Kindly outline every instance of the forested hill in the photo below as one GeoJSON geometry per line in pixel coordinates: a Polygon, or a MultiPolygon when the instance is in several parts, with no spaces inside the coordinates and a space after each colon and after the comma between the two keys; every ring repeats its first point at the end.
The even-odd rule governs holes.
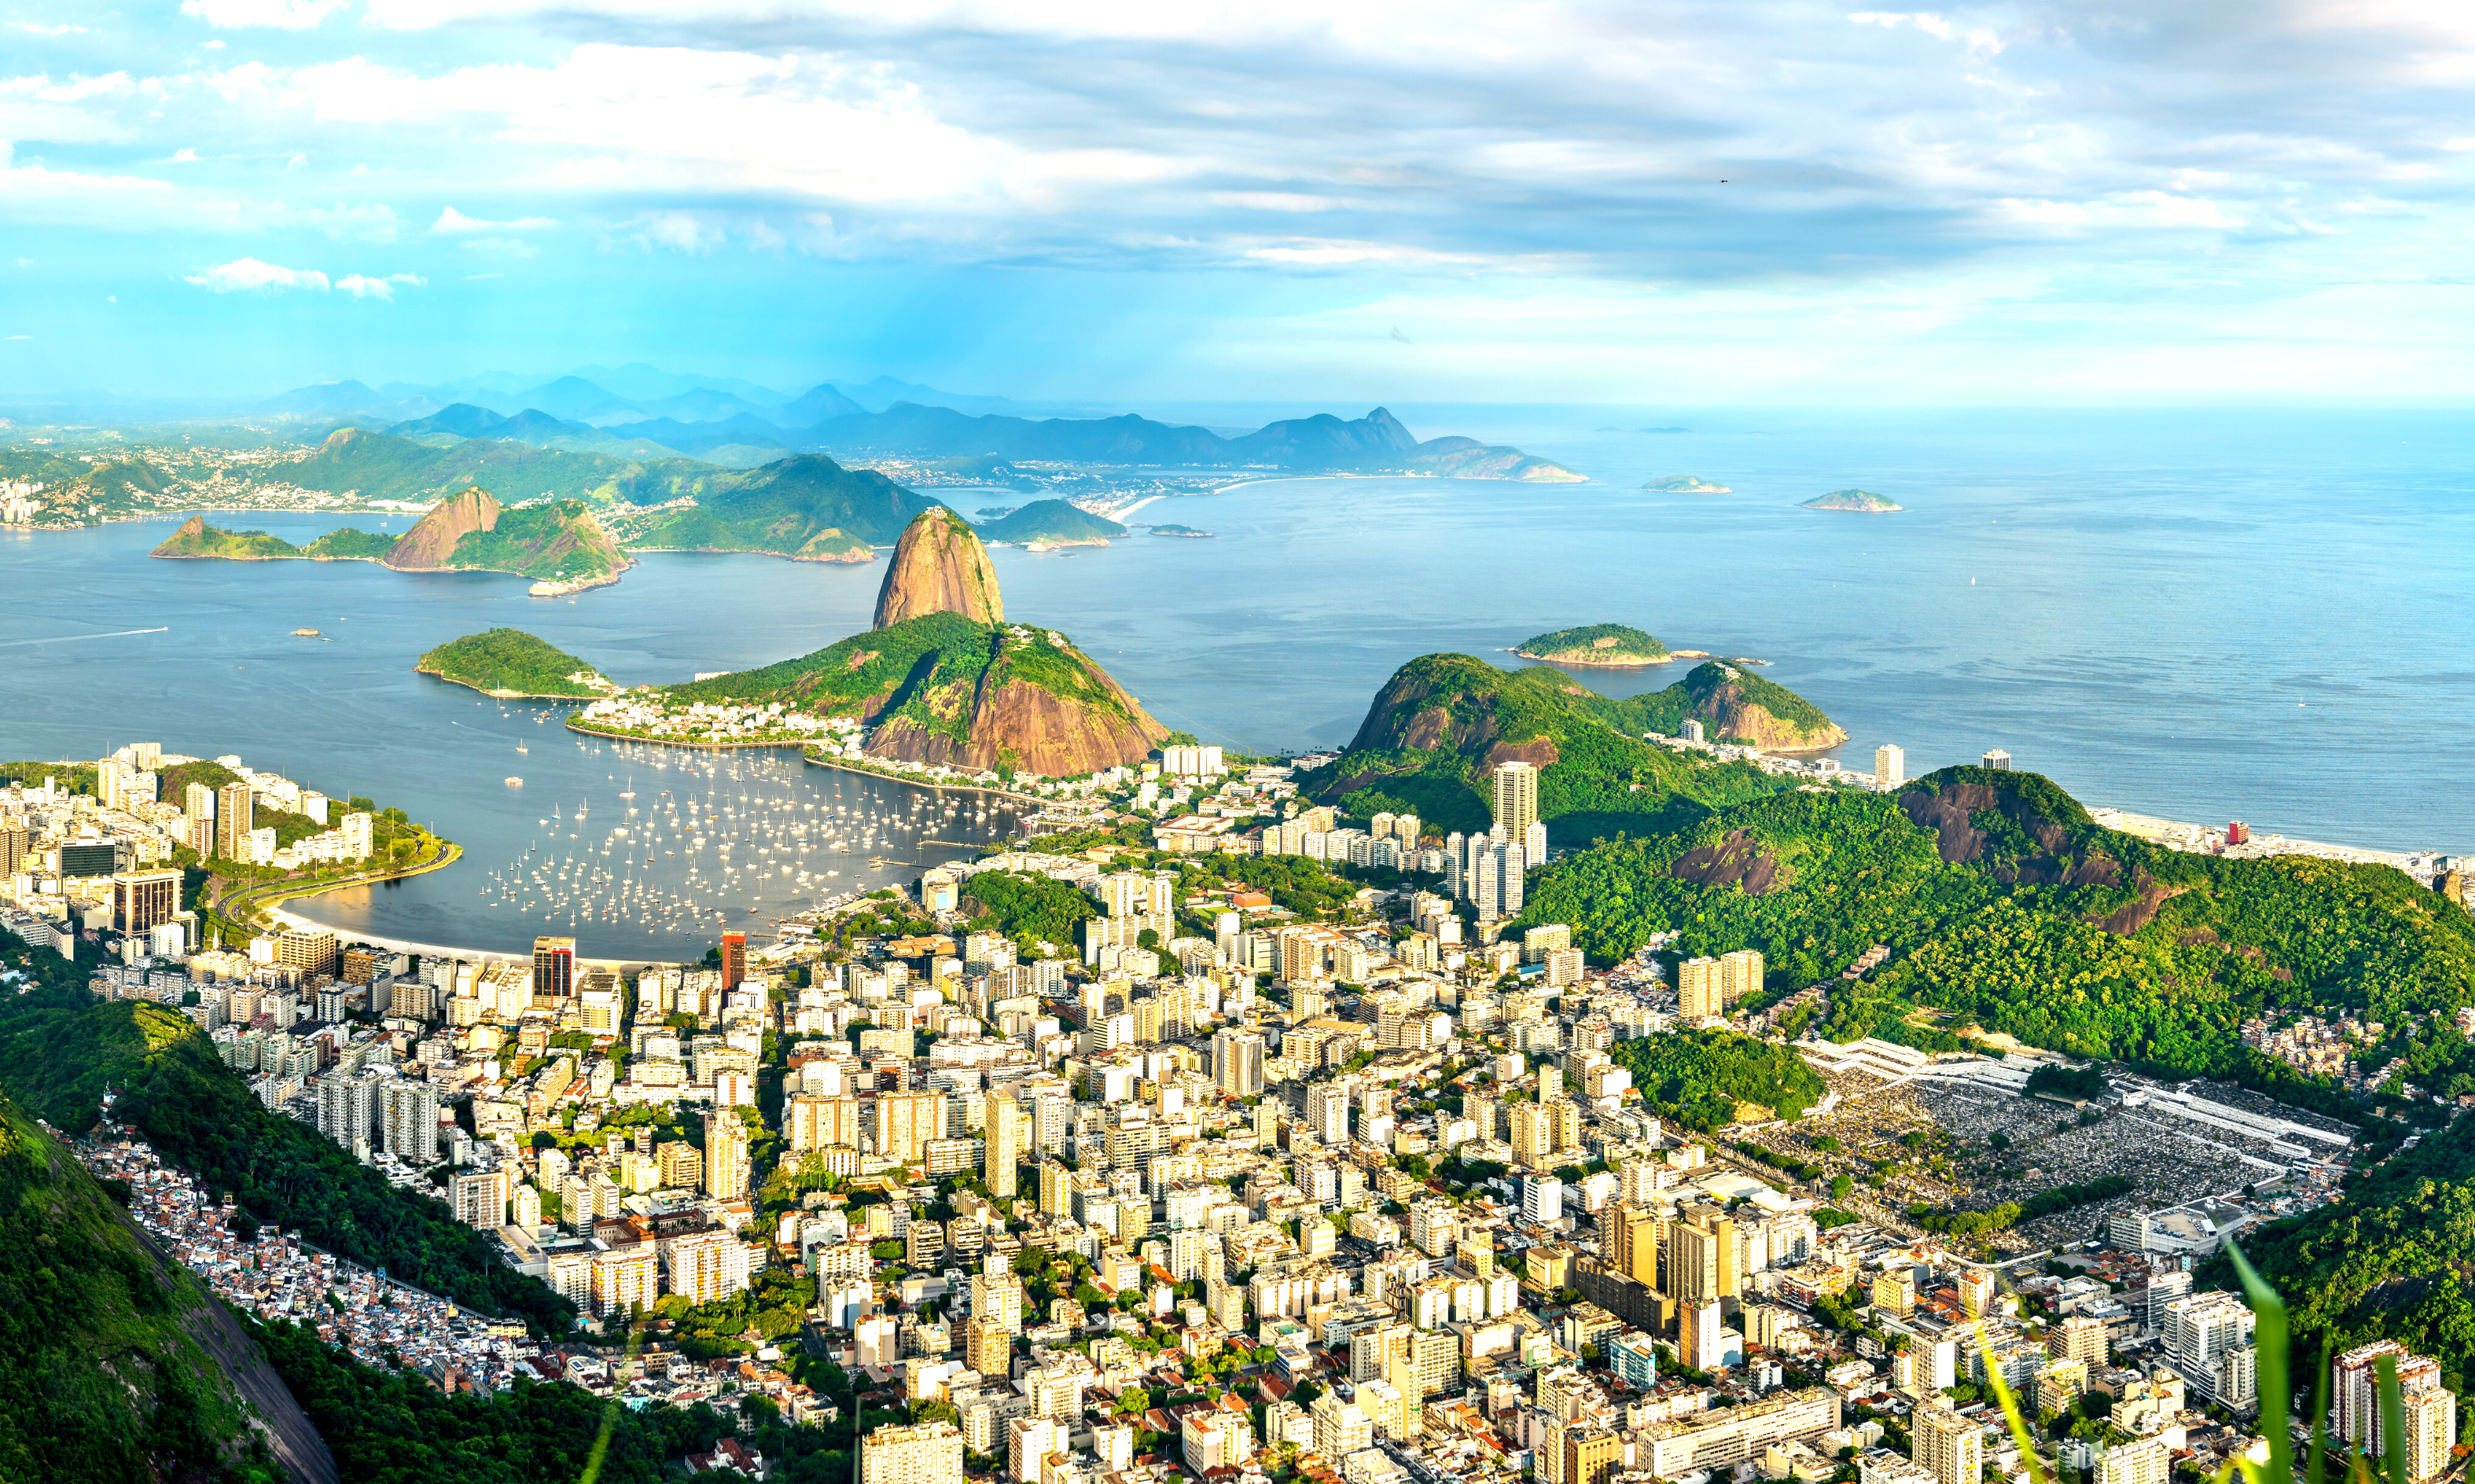
{"type": "Polygon", "coordinates": [[[2434,1090],[2475,1091],[2475,1054],[2448,1024],[2449,1012],[2475,998],[2475,918],[2394,869],[2294,857],[2242,861],[2177,853],[2096,825],[2074,800],[2041,775],[1963,767],[1931,774],[1899,794],[1794,792],[1754,800],[1575,854],[1532,882],[1525,923],[1569,922],[1578,944],[1602,962],[1631,953],[1654,932],[1676,931],[1685,954],[1762,950],[1775,992],[1824,981],[1876,942],[1893,949],[1893,961],[1859,984],[1834,984],[1826,1033],[1841,1040],[1870,1033],[1931,1043],[1925,1018],[2009,1034],[2035,1045],[2193,1074],[2275,1083],[2291,1078],[2240,1043],[2241,1021],[2260,1011],[2316,1007],[2402,1026],[2409,1017],[2438,1014],[2398,1049],[2434,1090]]]}
{"type": "Polygon", "coordinates": [[[1554,668],[1500,669],[1473,656],[1438,653],[1404,664],[1378,693],[1348,751],[1311,785],[1318,796],[1362,814],[1408,809],[1442,831],[1483,829],[1490,822],[1484,777],[1499,763],[1519,759],[1541,766],[1539,808],[1555,845],[1577,846],[1601,838],[1673,828],[1715,806],[1739,803],[1790,786],[1748,763],[1722,763],[1644,741],[1646,731],[1672,733],[1684,717],[1703,718],[1715,741],[1739,721],[1762,731],[1776,744],[1844,736],[1815,707],[1770,682],[1752,681],[1733,667],[1704,665],[1661,693],[1621,700],[1602,696],[1554,668]]]}
{"type": "MultiPolygon", "coordinates": [[[[2393,1339],[2440,1360],[2444,1385],[2461,1392],[2475,1368],[2475,1280],[2468,1277],[2466,1255],[2475,1250],[2475,1117],[2462,1115],[2448,1128],[2387,1160],[2351,1186],[2339,1202],[2242,1236],[2242,1252],[2290,1303],[2299,1343],[2326,1356],[2375,1339],[2393,1339]]],[[[2237,1287],[2231,1263],[2221,1256],[2197,1277],[2205,1286],[2237,1287]]]]}
{"type": "MultiPolygon", "coordinates": [[[[166,1159],[234,1194],[248,1221],[293,1229],[319,1246],[488,1314],[517,1317],[545,1331],[563,1331],[572,1321],[573,1307],[542,1284],[501,1262],[493,1238],[455,1222],[447,1204],[429,1196],[401,1190],[315,1130],[265,1108],[195,1026],[176,1011],[144,1002],[92,1002],[80,982],[27,992],[0,1010],[0,1090],[64,1131],[80,1133],[95,1126],[103,1090],[120,1089],[113,1118],[136,1127],[166,1159]]],[[[0,945],[23,946],[0,930],[0,945]]]]}

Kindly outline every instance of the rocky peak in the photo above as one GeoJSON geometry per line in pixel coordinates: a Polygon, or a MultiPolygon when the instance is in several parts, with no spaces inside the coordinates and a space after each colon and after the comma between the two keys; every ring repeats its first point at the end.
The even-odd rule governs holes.
{"type": "Polygon", "coordinates": [[[952,612],[988,624],[1003,622],[1004,615],[996,578],[986,548],[961,517],[941,505],[917,516],[904,530],[896,546],[876,604],[873,626],[881,629],[930,613],[952,612]]]}
{"type": "Polygon", "coordinates": [[[477,487],[470,487],[436,502],[382,558],[382,565],[401,571],[434,569],[445,565],[460,541],[470,532],[495,530],[502,508],[491,495],[477,487]]]}

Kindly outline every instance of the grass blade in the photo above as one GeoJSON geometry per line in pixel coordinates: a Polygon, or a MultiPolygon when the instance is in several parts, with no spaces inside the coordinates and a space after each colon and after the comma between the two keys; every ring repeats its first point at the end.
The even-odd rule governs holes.
{"type": "Polygon", "coordinates": [[[2259,1419],[2268,1454],[2264,1472],[2278,1484],[2290,1484],[2294,1477],[2291,1432],[2290,1326],[2288,1309],[2280,1296],[2258,1274],[2230,1238],[2225,1248],[2243,1286],[2245,1298],[2256,1318],[2255,1351],[2259,1419]]]}
{"type": "Polygon", "coordinates": [[[2381,1423],[2382,1457],[2389,1484],[2407,1484],[2407,1464],[2401,1390],[2397,1374],[2397,1357],[2395,1353],[2382,1353],[2376,1360],[2381,1423]]]}
{"type": "Polygon", "coordinates": [[[2327,1443],[2326,1430],[2332,1370],[2325,1352],[2325,1338],[2323,1350],[2316,1354],[2314,1397],[2307,1468],[2307,1484],[2322,1484],[2327,1443]]]}
{"type": "MultiPolygon", "coordinates": [[[[2032,1484],[2049,1484],[2031,1431],[1998,1364],[1987,1363],[1985,1370],[2015,1442],[2021,1449],[2032,1484]]],[[[1981,1325],[1977,1330],[1980,1347],[1984,1339],[1981,1325]]]]}

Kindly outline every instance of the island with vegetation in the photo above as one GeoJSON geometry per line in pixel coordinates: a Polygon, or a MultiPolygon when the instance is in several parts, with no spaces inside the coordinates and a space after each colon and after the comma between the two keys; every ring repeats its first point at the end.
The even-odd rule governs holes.
{"type": "Polygon", "coordinates": [[[1533,637],[1517,645],[1514,652],[1522,657],[1557,664],[1615,668],[1637,668],[1666,663],[1676,657],[1657,638],[1640,629],[1613,623],[1603,623],[1563,629],[1533,637]]]}
{"type": "Polygon", "coordinates": [[[401,538],[342,527],[302,547],[261,531],[225,531],[210,526],[195,514],[149,554],[160,558],[259,561],[294,559],[371,561],[399,572],[496,571],[534,578],[537,596],[612,582],[632,564],[582,501],[559,499],[505,507],[484,490],[468,488],[436,503],[401,538]]]}
{"type": "Polygon", "coordinates": [[[1829,492],[1800,503],[1801,508],[1826,511],[1867,513],[1889,513],[1901,511],[1903,507],[1879,495],[1856,487],[1829,492]]]}
{"type": "Polygon", "coordinates": [[[1730,487],[1703,480],[1696,476],[1679,474],[1662,477],[1649,481],[1642,488],[1647,491],[1669,493],[1723,494],[1734,493],[1730,487]]]}
{"type": "Polygon", "coordinates": [[[1111,538],[1127,535],[1127,526],[1086,511],[1062,498],[1034,501],[981,524],[976,531],[982,542],[1017,544],[1038,550],[1068,546],[1107,546],[1111,538]]]}
{"type": "Polygon", "coordinates": [[[620,688],[588,663],[519,629],[501,627],[451,641],[422,655],[415,669],[502,698],[595,698],[620,688]]]}
{"type": "Polygon", "coordinates": [[[1148,529],[1151,535],[1197,539],[1209,539],[1213,534],[1181,524],[1168,523],[1151,525],[1148,529]]]}

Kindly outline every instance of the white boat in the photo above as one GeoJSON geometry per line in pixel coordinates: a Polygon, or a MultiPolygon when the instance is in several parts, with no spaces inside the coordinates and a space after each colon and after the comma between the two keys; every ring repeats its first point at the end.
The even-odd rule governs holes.
{"type": "Polygon", "coordinates": [[[521,787],[523,783],[523,778],[515,776],[509,776],[504,779],[505,785],[509,787],[521,787]]]}

